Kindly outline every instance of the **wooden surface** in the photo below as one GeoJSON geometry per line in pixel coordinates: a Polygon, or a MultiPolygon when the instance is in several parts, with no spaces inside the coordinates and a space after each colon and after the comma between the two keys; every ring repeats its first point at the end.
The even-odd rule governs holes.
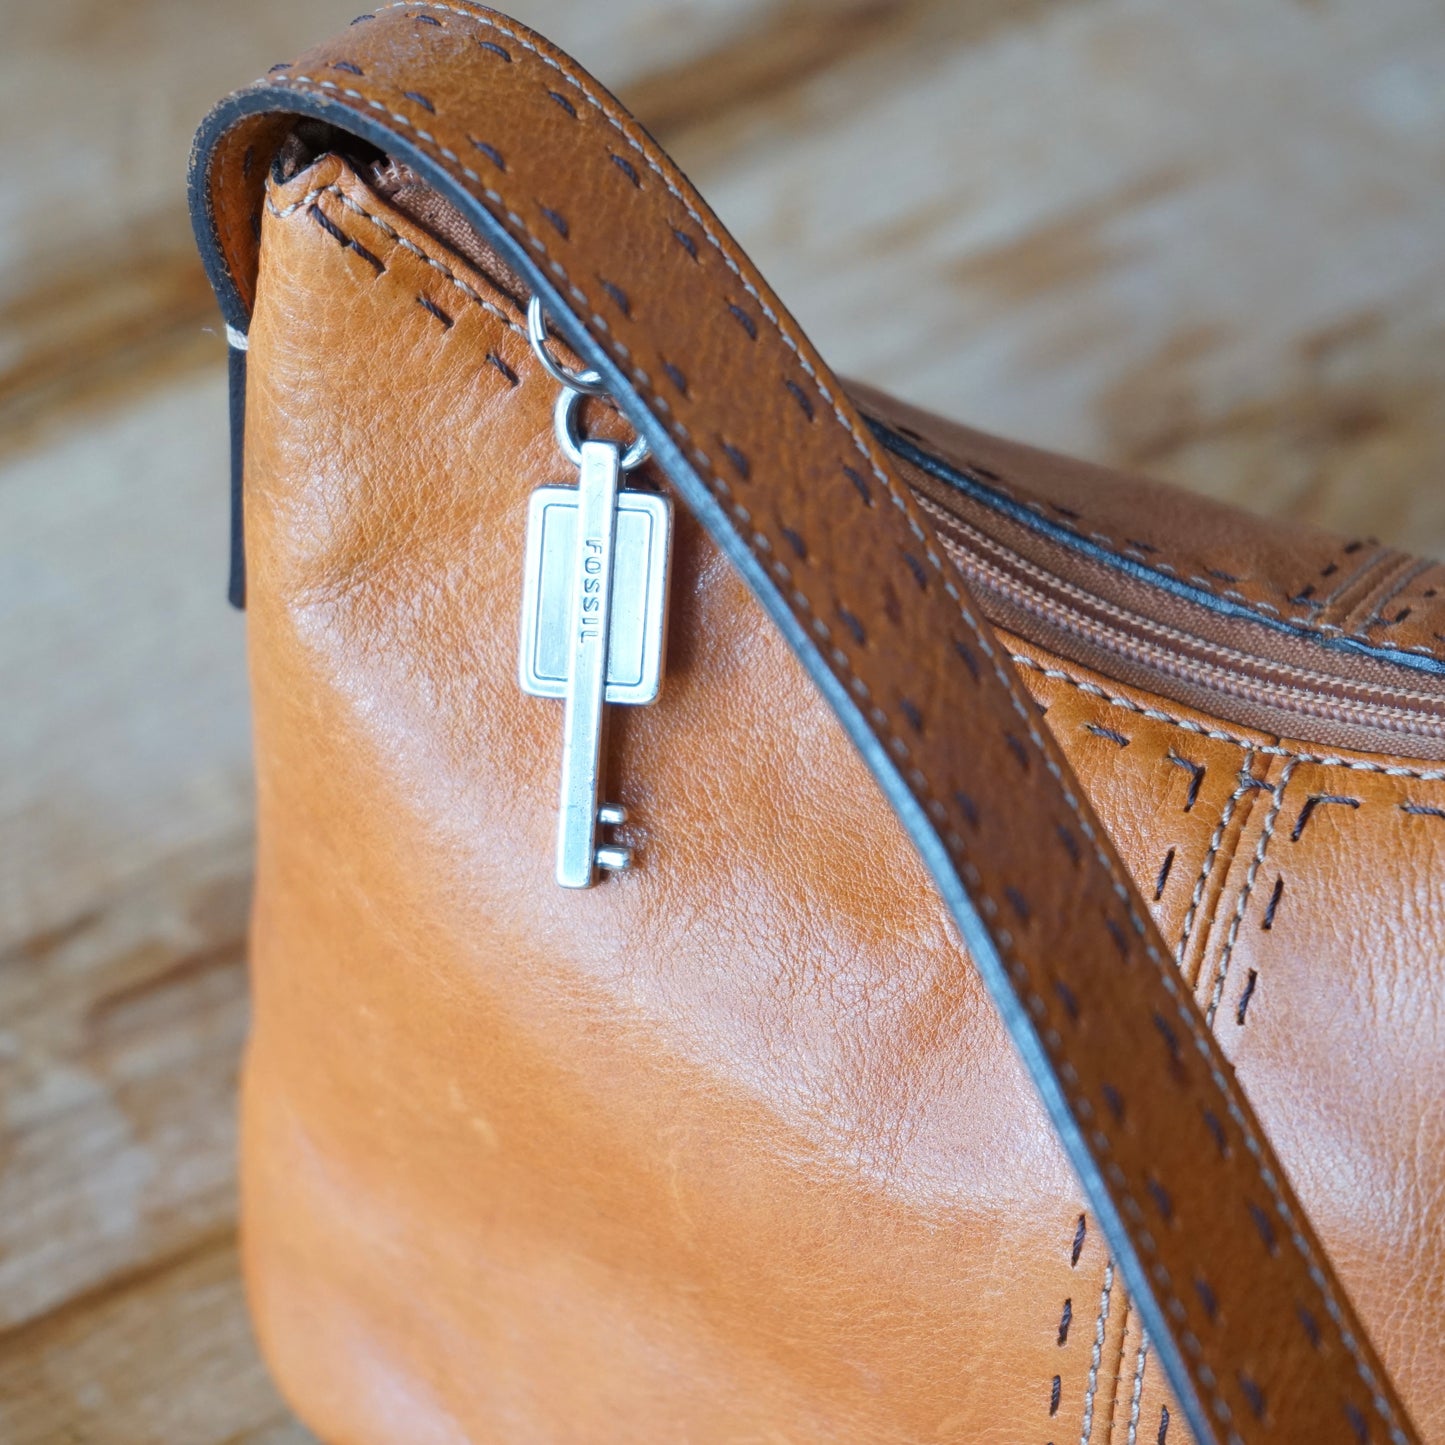
{"type": "MultiPolygon", "coordinates": [[[[0,1439],[12,1445],[70,1442],[285,1445],[308,1439],[271,1391],[247,1337],[234,1256],[232,1096],[245,1023],[243,961],[250,813],[241,619],[223,609],[225,426],[222,351],[181,208],[189,132],[211,98],[350,19],[357,0],[0,3],[0,632],[0,1439]]],[[[518,13],[589,63],[671,147],[838,367],[981,426],[1154,471],[1226,498],[1439,552],[1445,540],[1445,10],[1434,0],[781,0],[516,0],[518,13]]]]}

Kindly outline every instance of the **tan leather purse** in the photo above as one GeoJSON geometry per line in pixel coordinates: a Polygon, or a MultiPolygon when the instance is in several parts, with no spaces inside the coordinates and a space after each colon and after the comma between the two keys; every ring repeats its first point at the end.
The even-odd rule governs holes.
{"type": "Polygon", "coordinates": [[[466,2],[389,5],[219,105],[199,132],[193,182],[195,225],[231,334],[261,818],[254,928],[255,1025],[245,1074],[244,1213],[250,1290],[263,1347],[295,1407],[333,1445],[474,1442],[1341,1442],[1445,1441],[1445,569],[1383,546],[1264,521],[942,422],[835,378],[687,181],[608,93],[537,35],[466,2]]]}

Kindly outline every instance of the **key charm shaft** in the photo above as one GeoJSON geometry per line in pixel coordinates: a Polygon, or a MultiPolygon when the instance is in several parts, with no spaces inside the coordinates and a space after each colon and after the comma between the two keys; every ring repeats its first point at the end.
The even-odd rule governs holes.
{"type": "Polygon", "coordinates": [[[586,888],[595,882],[597,813],[599,809],[605,696],[610,625],[617,494],[620,486],[620,453],[615,443],[589,440],[582,444],[578,492],[569,685],[565,704],[556,875],[562,887],[586,888]]]}
{"type": "Polygon", "coordinates": [[[631,851],[621,843],[598,843],[599,829],[625,824],[626,811],[604,795],[606,705],[651,703],[660,691],[670,559],[671,505],[662,495],[622,488],[624,459],[615,443],[587,440],[577,446],[578,486],[538,488],[530,503],[521,629],[520,683],[525,693],[564,700],[563,731],[555,877],[563,888],[590,888],[599,870],[622,871],[631,864],[631,851]]]}

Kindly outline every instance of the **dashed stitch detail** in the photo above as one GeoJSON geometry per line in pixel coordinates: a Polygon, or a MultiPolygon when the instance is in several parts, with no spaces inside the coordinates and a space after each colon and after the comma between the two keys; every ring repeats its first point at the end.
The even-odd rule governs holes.
{"type": "Polygon", "coordinates": [[[1225,835],[1240,801],[1254,791],[1252,772],[1253,754],[1246,748],[1241,765],[1240,784],[1232,793],[1222,810],[1193,891],[1176,952],[1176,963],[1182,969],[1186,951],[1211,874],[1225,835]]]}
{"type": "Polygon", "coordinates": [[[527,331],[503,309],[481,295],[449,268],[350,197],[340,185],[333,184],[308,190],[304,196],[279,208],[269,193],[266,199],[267,210],[278,219],[285,219],[300,209],[311,206],[321,195],[334,195],[345,208],[369,221],[392,241],[440,274],[455,288],[518,335],[527,340],[527,331]]]}
{"type": "Polygon", "coordinates": [[[1247,904],[1266,854],[1282,808],[1289,781],[1299,760],[1291,759],[1285,765],[1273,790],[1273,799],[1238,897],[1216,972],[1215,981],[1205,1020],[1212,1026],[1223,994],[1234,950],[1247,904]]]}
{"type": "Polygon", "coordinates": [[[1263,755],[1295,759],[1299,762],[1421,781],[1445,781],[1445,769],[1418,769],[1405,766],[1376,764],[1329,754],[1315,754],[1255,741],[1232,733],[1208,727],[1135,702],[1063,670],[1047,666],[1020,652],[1010,652],[1010,657],[1015,664],[1069,685],[1086,694],[1143,717],[1263,755]]]}

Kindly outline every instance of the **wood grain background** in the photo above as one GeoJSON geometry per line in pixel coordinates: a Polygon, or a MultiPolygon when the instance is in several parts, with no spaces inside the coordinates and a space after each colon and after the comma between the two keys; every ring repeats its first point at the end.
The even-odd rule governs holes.
{"type": "MultiPolygon", "coordinates": [[[[70,1442],[281,1445],[308,1439],[271,1391],[249,1341],[235,1272],[232,1110],[245,1017],[243,950],[251,821],[241,619],[223,608],[225,421],[222,349],[181,206],[190,131],[213,97],[349,20],[357,0],[50,0],[45,6],[0,0],[0,915],[0,1438],[12,1445],[70,1442]]],[[[513,0],[518,15],[562,43],[622,95],[680,159],[837,367],[977,425],[1155,472],[1222,497],[1441,552],[1445,526],[1445,7],[1423,0],[634,0],[513,0]]]]}

